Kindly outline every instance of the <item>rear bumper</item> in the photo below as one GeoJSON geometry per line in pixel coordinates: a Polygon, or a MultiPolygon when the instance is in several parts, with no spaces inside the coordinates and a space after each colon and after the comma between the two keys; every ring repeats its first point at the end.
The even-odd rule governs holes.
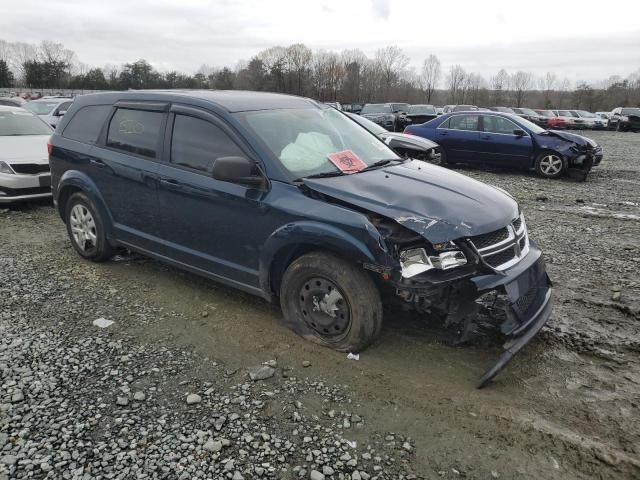
{"type": "Polygon", "coordinates": [[[0,174],[0,204],[6,204],[15,202],[52,197],[51,186],[51,175],[48,173],[34,175],[12,174],[0,174]]]}

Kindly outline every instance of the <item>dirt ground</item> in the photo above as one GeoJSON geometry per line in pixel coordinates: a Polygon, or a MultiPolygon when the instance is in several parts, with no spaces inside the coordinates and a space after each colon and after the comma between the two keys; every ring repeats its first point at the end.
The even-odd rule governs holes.
{"type": "MultiPolygon", "coordinates": [[[[349,408],[365,418],[367,427],[353,434],[362,442],[396,433],[412,440],[415,450],[403,460],[418,478],[519,479],[640,479],[640,134],[590,131],[587,135],[603,145],[606,157],[585,183],[543,180],[528,174],[459,168],[466,175],[506,189],[518,200],[525,215],[530,235],[543,250],[554,287],[554,318],[533,343],[515,359],[490,387],[479,391],[474,386],[484,370],[500,355],[499,347],[450,347],[439,341],[428,319],[387,310],[382,337],[356,360],[301,340],[282,326],[279,308],[246,294],[141,257],[124,255],[102,265],[85,262],[72,251],[63,224],[49,204],[22,205],[0,214],[0,310],[27,310],[26,321],[40,329],[72,329],[86,336],[92,335],[91,321],[101,316],[116,321],[107,334],[111,338],[157,348],[192,351],[196,359],[181,376],[205,380],[213,373],[205,367],[213,361],[233,373],[275,358],[279,370],[344,389],[350,400],[349,408]],[[12,302],[6,273],[20,267],[25,282],[35,293],[25,300],[31,307],[12,302]]],[[[316,400],[312,393],[303,393],[299,399],[313,410],[316,400]]]]}

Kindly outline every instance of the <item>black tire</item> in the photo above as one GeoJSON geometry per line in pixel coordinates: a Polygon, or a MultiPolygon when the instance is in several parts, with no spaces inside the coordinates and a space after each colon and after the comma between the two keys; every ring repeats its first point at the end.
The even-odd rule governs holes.
{"type": "Polygon", "coordinates": [[[93,203],[84,193],[78,192],[70,196],[65,207],[65,221],[69,237],[72,244],[77,253],[84,258],[96,262],[103,262],[111,258],[115,252],[115,248],[107,241],[104,225],[104,221],[93,203]],[[74,226],[78,226],[78,221],[80,221],[79,227],[92,236],[92,239],[77,239],[74,233],[74,226]],[[84,224],[82,217],[77,213],[84,213],[84,224]],[[93,222],[88,221],[89,217],[93,222]]]}
{"type": "Polygon", "coordinates": [[[440,147],[440,166],[445,166],[450,165],[445,149],[442,147],[440,147]]]}
{"type": "Polygon", "coordinates": [[[535,170],[538,175],[543,178],[554,179],[561,177],[565,172],[564,160],[561,155],[556,152],[550,151],[544,151],[537,156],[535,163],[535,170]],[[559,170],[551,169],[546,166],[551,162],[556,165],[555,159],[559,160],[561,163],[559,170]],[[554,160],[547,160],[548,157],[554,157],[554,160]]]}
{"type": "Polygon", "coordinates": [[[378,289],[368,274],[360,267],[353,263],[344,260],[328,252],[316,251],[302,256],[290,264],[283,277],[280,292],[280,300],[285,322],[289,328],[302,337],[318,344],[340,351],[359,353],[370,345],[379,334],[382,324],[382,303],[378,289]],[[333,295],[334,287],[341,298],[331,304],[333,317],[324,311],[329,295],[333,295]]]}

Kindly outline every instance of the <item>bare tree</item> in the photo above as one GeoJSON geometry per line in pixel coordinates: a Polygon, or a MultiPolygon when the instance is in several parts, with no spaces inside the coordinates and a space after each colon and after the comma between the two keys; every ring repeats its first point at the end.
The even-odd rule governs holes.
{"type": "Polygon", "coordinates": [[[519,71],[511,76],[511,83],[513,90],[513,97],[516,108],[523,106],[527,94],[530,89],[532,89],[534,81],[534,77],[532,73],[523,71],[519,71]]]}
{"type": "Polygon", "coordinates": [[[431,103],[431,100],[433,93],[437,87],[441,76],[441,64],[438,58],[435,55],[431,54],[424,60],[422,67],[422,75],[421,80],[422,88],[425,92],[427,103],[431,103]]]}
{"type": "Polygon", "coordinates": [[[396,46],[387,46],[376,51],[375,56],[375,62],[379,68],[382,76],[385,100],[389,100],[391,89],[397,82],[401,73],[407,66],[409,62],[409,58],[403,53],[402,49],[396,46]]]}
{"type": "Polygon", "coordinates": [[[558,103],[558,107],[563,109],[564,105],[564,100],[565,100],[567,96],[567,92],[569,91],[571,87],[571,83],[569,79],[565,77],[561,82],[559,88],[558,103]]]}
{"type": "Polygon", "coordinates": [[[460,99],[464,97],[464,82],[467,75],[462,66],[458,65],[454,65],[450,67],[447,77],[448,97],[449,103],[454,104],[463,100],[460,99]]]}
{"type": "Polygon", "coordinates": [[[509,90],[510,79],[509,75],[505,69],[501,69],[496,75],[491,78],[491,87],[493,94],[492,102],[496,106],[502,106],[503,103],[505,103],[507,94],[509,90]]]}
{"type": "Polygon", "coordinates": [[[311,68],[312,52],[308,47],[303,44],[295,44],[287,47],[287,54],[286,58],[289,72],[289,91],[300,95],[304,94],[304,81],[310,72],[311,68]]]}
{"type": "Polygon", "coordinates": [[[540,77],[539,84],[540,90],[542,90],[544,94],[544,108],[549,108],[552,106],[550,98],[552,91],[557,79],[555,72],[547,72],[544,77],[540,77]]]}
{"type": "Polygon", "coordinates": [[[367,59],[366,55],[361,51],[357,49],[345,50],[341,53],[342,68],[344,77],[342,83],[342,101],[349,101],[354,102],[362,100],[361,96],[361,92],[364,70],[367,59]]]}

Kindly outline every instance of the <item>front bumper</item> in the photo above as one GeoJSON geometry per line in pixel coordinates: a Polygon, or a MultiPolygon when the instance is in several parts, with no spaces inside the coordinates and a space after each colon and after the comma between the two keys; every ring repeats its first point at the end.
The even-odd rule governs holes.
{"type": "Polygon", "coordinates": [[[52,197],[51,186],[51,175],[47,173],[33,175],[23,174],[0,174],[0,204],[6,204],[21,201],[31,200],[52,197]]]}
{"type": "Polygon", "coordinates": [[[513,267],[503,272],[503,275],[490,275],[478,277],[471,279],[479,294],[485,294],[493,290],[505,294],[507,302],[504,308],[507,319],[501,326],[501,332],[511,340],[505,345],[505,350],[496,363],[483,374],[477,388],[484,388],[509,362],[540,330],[550,318],[552,309],[551,291],[551,282],[547,274],[544,261],[540,250],[531,241],[529,254],[513,267]]]}

